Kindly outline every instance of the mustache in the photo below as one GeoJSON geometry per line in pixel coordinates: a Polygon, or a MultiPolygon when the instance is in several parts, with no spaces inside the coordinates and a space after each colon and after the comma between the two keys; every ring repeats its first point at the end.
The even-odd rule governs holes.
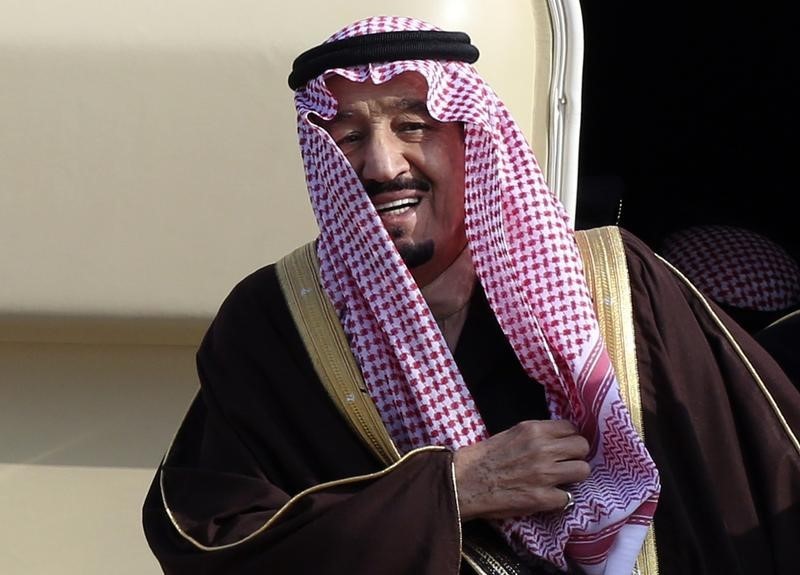
{"type": "Polygon", "coordinates": [[[367,193],[370,198],[382,192],[389,192],[405,190],[417,190],[427,192],[431,190],[431,184],[427,180],[411,177],[397,178],[384,182],[370,181],[365,183],[364,187],[367,193]]]}

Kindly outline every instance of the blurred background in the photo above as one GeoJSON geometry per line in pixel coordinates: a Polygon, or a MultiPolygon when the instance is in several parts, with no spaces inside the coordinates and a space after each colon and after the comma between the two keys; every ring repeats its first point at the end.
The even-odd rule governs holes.
{"type": "Polygon", "coordinates": [[[633,230],[656,248],[670,232],[700,223],[738,224],[768,235],[797,258],[798,236],[792,223],[789,136],[796,134],[796,66],[790,61],[788,4],[743,8],[716,1],[685,9],[616,0],[583,3],[584,35],[558,36],[564,19],[575,21],[576,1],[536,0],[409,0],[401,5],[387,0],[281,2],[181,0],[166,3],[149,0],[0,0],[0,539],[0,574],[159,574],[140,528],[140,507],[158,464],[197,387],[193,353],[220,303],[238,280],[315,236],[315,226],[305,192],[287,76],[294,57],[349,22],[378,13],[416,16],[448,29],[467,31],[483,53],[477,66],[511,109],[561,196],[573,210],[579,227],[618,223],[633,230]],[[580,54],[585,43],[582,100],[564,89],[557,77],[565,57],[580,95],[580,54]],[[575,146],[580,125],[580,172],[575,146]]]}

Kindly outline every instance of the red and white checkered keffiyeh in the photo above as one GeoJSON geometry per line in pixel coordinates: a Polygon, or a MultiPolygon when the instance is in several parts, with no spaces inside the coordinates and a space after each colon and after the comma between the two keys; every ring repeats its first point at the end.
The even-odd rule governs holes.
{"type": "Polygon", "coordinates": [[[784,310],[800,304],[800,268],[795,260],[779,245],[766,237],[751,230],[732,226],[716,225],[706,225],[687,228],[671,233],[662,242],[661,254],[685,274],[692,283],[716,301],[736,308],[766,312],[784,310]]]}
{"type": "MultiPolygon", "coordinates": [[[[456,449],[485,439],[488,433],[443,337],[417,285],[396,250],[351,165],[326,132],[308,119],[309,113],[331,119],[338,106],[323,82],[327,75],[338,74],[354,81],[382,83],[403,72],[417,72],[427,78],[429,114],[443,122],[463,122],[465,134],[465,200],[467,236],[474,266],[491,307],[526,372],[544,386],[552,417],[572,420],[591,444],[591,477],[572,488],[576,505],[565,513],[550,513],[497,522],[497,526],[516,550],[531,552],[565,568],[565,553],[591,573],[630,573],[656,506],[659,489],[658,475],[621,399],[615,375],[601,339],[576,244],[563,207],[550,194],[532,152],[510,114],[472,66],[460,62],[400,61],[327,71],[296,92],[299,136],[309,191],[320,229],[318,245],[322,283],[339,315],[370,392],[389,431],[401,452],[432,444],[456,449]]],[[[332,36],[330,40],[386,31],[437,29],[419,20],[396,17],[377,17],[357,22],[332,36]]]]}

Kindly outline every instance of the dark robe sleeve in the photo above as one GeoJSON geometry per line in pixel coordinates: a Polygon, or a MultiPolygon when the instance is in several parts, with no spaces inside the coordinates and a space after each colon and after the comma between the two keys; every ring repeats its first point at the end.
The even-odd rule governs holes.
{"type": "Polygon", "coordinates": [[[226,300],[208,332],[197,355],[201,387],[144,501],[143,519],[147,540],[166,574],[369,573],[459,573],[461,536],[452,472],[452,452],[439,448],[417,450],[384,470],[340,416],[316,376],[286,308],[272,266],[245,279],[226,300]]]}
{"type": "Polygon", "coordinates": [[[800,455],[796,441],[800,422],[800,394],[770,356],[745,332],[712,303],[709,310],[703,300],[636,239],[624,233],[633,298],[639,375],[643,409],[645,442],[661,474],[662,490],[655,521],[660,573],[754,574],[798,572],[796,555],[800,541],[800,455]]]}

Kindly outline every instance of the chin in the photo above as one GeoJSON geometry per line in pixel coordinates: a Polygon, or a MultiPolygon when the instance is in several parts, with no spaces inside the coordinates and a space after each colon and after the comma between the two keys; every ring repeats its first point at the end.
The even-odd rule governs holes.
{"type": "Polygon", "coordinates": [[[433,240],[425,240],[420,242],[406,241],[396,243],[397,250],[403,260],[409,269],[414,269],[431,261],[434,255],[434,244],[433,240]]]}

